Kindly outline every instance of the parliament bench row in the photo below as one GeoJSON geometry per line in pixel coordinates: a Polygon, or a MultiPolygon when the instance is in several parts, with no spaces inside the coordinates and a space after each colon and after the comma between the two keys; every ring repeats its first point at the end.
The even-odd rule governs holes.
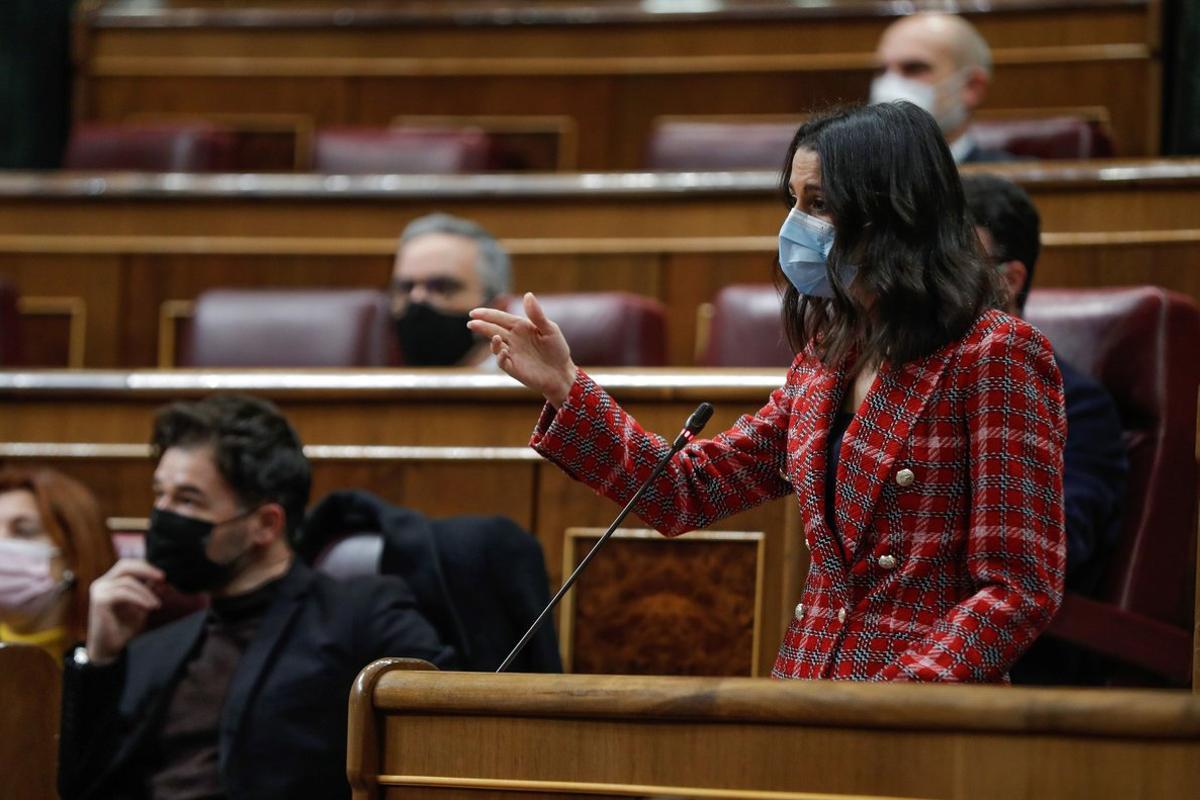
{"type": "MultiPolygon", "coordinates": [[[[436,370],[417,373],[358,372],[236,373],[0,373],[0,391],[10,412],[0,421],[0,453],[6,460],[61,461],[64,469],[93,484],[114,516],[133,515],[148,507],[149,463],[144,442],[152,410],[165,399],[223,389],[249,391],[277,398],[313,451],[318,490],[359,486],[433,514],[488,511],[505,514],[536,533],[553,566],[559,560],[563,530],[578,525],[602,525],[613,510],[604,502],[522,449],[499,454],[488,448],[518,446],[526,442],[539,405],[536,397],[500,375],[436,370]]],[[[1029,309],[1064,358],[1106,383],[1116,401],[1132,467],[1121,538],[1103,585],[1119,608],[1115,614],[1077,602],[1078,633],[1103,629],[1111,647],[1179,680],[1188,670],[1193,605],[1197,477],[1194,430],[1200,370],[1191,350],[1200,339],[1200,313],[1193,302],[1151,288],[1121,292],[1049,293],[1032,299],[1029,309]]],[[[717,403],[714,430],[759,407],[782,379],[781,372],[707,371],[691,373],[648,371],[597,373],[596,377],[650,430],[672,431],[701,398],[717,403]]],[[[776,502],[721,523],[739,530],[763,530],[774,582],[767,607],[786,620],[788,599],[795,597],[801,561],[794,504],[776,502]]]]}
{"type": "MultiPolygon", "coordinates": [[[[498,237],[514,257],[514,290],[539,292],[627,291],[656,300],[667,307],[667,364],[695,364],[697,313],[724,285],[771,282],[777,231],[784,212],[774,173],[428,177],[406,176],[339,177],[287,176],[12,175],[0,177],[0,274],[13,281],[24,300],[24,317],[41,349],[28,364],[143,368],[160,364],[159,343],[171,317],[213,287],[380,288],[387,285],[399,231],[412,218],[438,209],[476,220],[498,237]]],[[[1193,210],[1200,202],[1200,165],[1192,159],[1147,162],[1094,162],[997,168],[1029,190],[1043,218],[1043,249],[1036,285],[1086,287],[1154,284],[1200,298],[1200,233],[1193,210]]]]}
{"type": "MultiPolygon", "coordinates": [[[[149,10],[130,0],[112,0],[83,7],[75,22],[76,114],[79,122],[141,123],[203,119],[256,135],[264,148],[288,158],[305,132],[328,127],[385,127],[393,123],[518,128],[525,122],[533,139],[561,132],[562,148],[551,156],[564,169],[605,170],[639,168],[657,118],[795,116],[832,103],[867,98],[877,40],[888,23],[913,9],[880,0],[848,4],[799,5],[782,0],[660,13],[635,2],[564,2],[530,12],[505,2],[457,13],[453,8],[343,4],[322,9],[194,8],[179,2],[149,10]]],[[[1163,83],[1159,3],[1149,0],[999,1],[962,10],[993,48],[994,77],[984,108],[1016,115],[1086,113],[1110,119],[1118,153],[1147,157],[1159,153],[1163,83]]]]}
{"type": "MultiPolygon", "coordinates": [[[[114,124],[79,124],[72,132],[63,161],[64,170],[212,173],[292,171],[350,175],[373,174],[468,174],[484,172],[550,172],[567,170],[573,132],[570,128],[543,130],[533,123],[465,119],[456,125],[435,121],[420,126],[415,119],[387,128],[333,128],[268,135],[281,152],[267,147],[262,132],[200,121],[114,124]]],[[[749,118],[734,120],[655,119],[641,167],[656,171],[708,171],[777,169],[802,117],[778,121],[749,118]]],[[[980,121],[971,126],[969,133],[983,148],[1008,152],[1017,160],[1042,159],[1084,160],[1115,155],[1107,120],[1087,110],[1078,113],[1050,112],[1050,116],[980,121]]]]}

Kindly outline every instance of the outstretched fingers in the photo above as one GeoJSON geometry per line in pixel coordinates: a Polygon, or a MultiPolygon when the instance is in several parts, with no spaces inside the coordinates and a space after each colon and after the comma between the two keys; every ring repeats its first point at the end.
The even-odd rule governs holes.
{"type": "Polygon", "coordinates": [[[495,323],[485,321],[481,319],[473,319],[467,322],[467,326],[471,331],[484,338],[497,338],[502,337],[510,333],[512,329],[495,323]]]}
{"type": "Polygon", "coordinates": [[[551,324],[535,296],[532,292],[526,292],[523,298],[523,307],[529,320],[539,332],[543,333],[548,331],[551,324]]]}

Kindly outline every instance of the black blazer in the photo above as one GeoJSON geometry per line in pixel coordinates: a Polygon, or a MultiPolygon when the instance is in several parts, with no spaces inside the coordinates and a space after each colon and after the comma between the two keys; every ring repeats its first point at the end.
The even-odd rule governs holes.
{"type": "MultiPolygon", "coordinates": [[[[345,772],[348,693],[358,672],[370,662],[386,656],[418,657],[443,666],[452,664],[454,652],[441,643],[430,623],[414,610],[414,596],[399,578],[373,577],[342,583],[313,571],[296,559],[235,671],[223,709],[219,742],[219,769],[229,798],[349,797],[345,772]]],[[[154,741],[180,672],[200,641],[207,610],[134,638],[119,661],[104,667],[77,667],[68,656],[65,669],[58,787],[62,798],[142,798],[146,779],[155,762],[154,741]]]]}
{"type": "MultiPolygon", "coordinates": [[[[433,623],[443,641],[451,644],[459,655],[461,669],[494,671],[549,600],[548,580],[541,547],[536,538],[503,516],[457,516],[433,520],[412,509],[394,506],[366,491],[335,491],[314,507],[305,521],[297,551],[312,564],[325,547],[341,535],[380,531],[383,541],[380,571],[401,577],[413,589],[420,611],[433,623]]],[[[552,622],[546,622],[511,667],[512,672],[562,672],[562,666],[552,622]]]]}

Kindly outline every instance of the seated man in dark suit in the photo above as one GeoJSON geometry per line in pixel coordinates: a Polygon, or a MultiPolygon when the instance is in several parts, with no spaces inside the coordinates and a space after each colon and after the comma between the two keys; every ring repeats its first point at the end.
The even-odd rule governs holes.
{"type": "MultiPolygon", "coordinates": [[[[1063,380],[1068,431],[1064,455],[1064,502],[1068,543],[1066,589],[1086,595],[1095,590],[1119,530],[1120,514],[1128,465],[1119,416],[1111,396],[1099,383],[1056,356],[1063,380]]],[[[1040,216],[1026,192],[1010,181],[993,175],[972,175],[962,178],[967,202],[986,252],[995,262],[1008,288],[1008,313],[1021,315],[1031,286],[1040,246],[1040,216]]],[[[1013,667],[1012,678],[1017,683],[1064,683],[1087,682],[1085,657],[1075,649],[1044,637],[1013,667]]]]}
{"type": "Polygon", "coordinates": [[[412,594],[401,579],[371,576],[342,584],[310,570],[294,557],[290,542],[303,516],[310,489],[310,469],[295,431],[271,404],[248,397],[215,396],[199,402],[174,404],[159,412],[152,437],[159,459],[154,475],[155,502],[146,539],[147,560],[123,559],[92,586],[86,645],[68,653],[65,669],[59,781],[62,798],[187,798],[348,797],[345,771],[347,698],[355,676],[369,662],[385,656],[411,656],[447,665],[454,656],[415,608],[412,594]],[[161,605],[157,589],[164,581],[185,593],[210,592],[211,607],[139,636],[149,614],[161,605]]]}

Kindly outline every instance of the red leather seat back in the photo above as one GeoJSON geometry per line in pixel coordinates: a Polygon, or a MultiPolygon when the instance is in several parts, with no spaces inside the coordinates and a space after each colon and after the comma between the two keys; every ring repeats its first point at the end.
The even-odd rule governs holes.
{"type": "Polygon", "coordinates": [[[64,159],[64,168],[82,170],[122,170],[156,172],[220,172],[232,169],[236,140],[229,131],[206,123],[123,125],[81,125],[72,132],[64,159]]]}
{"type": "Polygon", "coordinates": [[[10,281],[0,277],[0,367],[16,366],[22,364],[21,355],[20,326],[18,295],[16,288],[10,281]]]}
{"type": "Polygon", "coordinates": [[[1195,348],[1200,341],[1200,309],[1188,298],[1153,286],[1122,289],[1044,289],[1031,292],[1025,316],[1045,333],[1063,359],[1100,380],[1114,395],[1129,449],[1130,471],[1120,539],[1106,574],[1099,598],[1121,608],[1187,629],[1191,627],[1194,606],[1193,583],[1195,561],[1197,469],[1195,451],[1195,433],[1200,367],[1195,348]]]}
{"type": "Polygon", "coordinates": [[[777,289],[769,284],[743,284],[726,286],[719,291],[714,301],[707,348],[701,355],[701,365],[716,367],[787,367],[794,359],[794,354],[785,336],[781,320],[781,297],[777,289]]]}
{"type": "MultiPolygon", "coordinates": [[[[621,366],[638,367],[662,366],[666,364],[666,316],[663,306],[655,300],[626,292],[594,292],[542,295],[538,298],[548,317],[559,325],[570,347],[573,361],[583,367],[621,366]]],[[[521,297],[510,300],[509,312],[524,316],[521,297]]]]}
{"type": "Polygon", "coordinates": [[[189,339],[182,348],[181,367],[372,367],[388,365],[391,317],[388,299],[382,292],[364,289],[293,290],[220,289],[207,291],[197,299],[189,339]]]}
{"type": "Polygon", "coordinates": [[[1085,159],[1111,157],[1114,153],[1113,142],[1105,126],[1098,122],[1077,117],[1064,116],[1038,119],[992,120],[974,122],[969,131],[981,148],[1006,151],[1016,156],[1043,159],[1085,159]]]}
{"type": "Polygon", "coordinates": [[[320,130],[315,136],[313,170],[320,173],[337,174],[456,174],[478,172],[487,169],[490,152],[489,138],[484,132],[474,129],[395,128],[386,129],[341,128],[320,130]]]}
{"type": "Polygon", "coordinates": [[[659,123],[652,131],[646,158],[647,169],[667,171],[771,170],[781,169],[789,146],[800,123],[796,120],[785,122],[727,122],[678,121],[659,123]]]}

